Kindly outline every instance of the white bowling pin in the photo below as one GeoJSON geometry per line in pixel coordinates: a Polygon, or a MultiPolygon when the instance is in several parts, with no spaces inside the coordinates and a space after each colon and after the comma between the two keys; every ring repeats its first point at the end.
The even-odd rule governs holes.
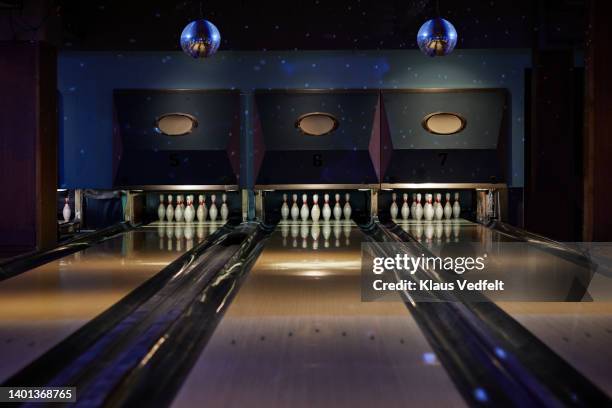
{"type": "Polygon", "coordinates": [[[450,193],[446,193],[445,196],[445,202],[446,200],[444,207],[444,218],[446,219],[450,219],[452,215],[452,207],[450,203],[450,193]]]}
{"type": "Polygon", "coordinates": [[[329,194],[325,194],[324,197],[324,203],[322,213],[323,218],[325,221],[329,221],[331,217],[331,212],[332,214],[331,208],[329,204],[329,194]]]}
{"type": "Polygon", "coordinates": [[[461,210],[459,202],[459,194],[457,191],[454,196],[455,202],[454,200],[453,207],[453,211],[452,211],[454,219],[455,218],[459,218],[461,210]]]}
{"type": "Polygon", "coordinates": [[[158,215],[159,221],[161,221],[163,222],[165,218],[165,214],[164,195],[160,195],[158,210],[158,215]]]}
{"type": "Polygon", "coordinates": [[[417,197],[416,193],[413,193],[412,196],[412,202],[410,210],[411,213],[413,218],[416,218],[417,197]]]}
{"type": "Polygon", "coordinates": [[[289,207],[287,203],[287,194],[283,194],[283,202],[281,208],[281,216],[283,220],[287,220],[289,216],[290,211],[289,207]]]}
{"type": "Polygon", "coordinates": [[[227,203],[226,204],[227,199],[227,196],[224,192],[222,195],[222,202],[220,212],[221,218],[224,222],[225,221],[228,219],[229,213],[229,209],[227,203]]]}
{"type": "Polygon", "coordinates": [[[401,215],[403,220],[407,220],[409,216],[410,212],[410,209],[408,203],[408,195],[409,194],[405,193],[403,195],[403,203],[401,209],[401,215]]]}
{"type": "Polygon", "coordinates": [[[177,199],[177,205],[174,212],[175,221],[178,222],[182,222],[183,220],[183,212],[184,214],[183,205],[183,196],[178,194],[177,199]]]}
{"type": "Polygon", "coordinates": [[[307,202],[307,195],[303,193],[302,198],[302,206],[300,210],[300,216],[303,222],[304,221],[308,220],[308,218],[310,213],[307,202]]]}
{"type": "Polygon", "coordinates": [[[172,222],[174,218],[174,208],[172,204],[173,200],[172,194],[167,196],[168,200],[168,205],[166,208],[166,217],[169,222],[172,222]]]}
{"type": "Polygon", "coordinates": [[[421,195],[419,192],[417,195],[417,199],[415,209],[416,210],[412,213],[415,214],[415,218],[420,221],[423,217],[423,208],[421,204],[421,195]]]}
{"type": "Polygon", "coordinates": [[[314,222],[318,222],[319,219],[321,214],[320,208],[318,204],[318,194],[314,194],[313,197],[313,206],[311,210],[311,217],[314,222]]]}
{"type": "Polygon", "coordinates": [[[335,194],[335,201],[336,201],[335,205],[333,209],[333,213],[335,220],[340,220],[342,215],[342,210],[340,204],[340,194],[335,194]]]}
{"type": "Polygon", "coordinates": [[[64,219],[65,223],[66,222],[70,221],[71,213],[71,209],[69,203],[69,198],[67,197],[65,197],[65,204],[63,208],[62,215],[64,219]]]}
{"type": "Polygon", "coordinates": [[[297,221],[299,217],[299,209],[297,203],[298,194],[293,194],[292,197],[293,204],[292,205],[290,213],[293,221],[297,221]]]}
{"type": "Polygon", "coordinates": [[[444,210],[441,204],[441,194],[437,193],[435,197],[434,214],[435,219],[440,221],[443,217],[444,210]]]}
{"type": "Polygon", "coordinates": [[[199,195],[199,202],[196,214],[197,216],[198,221],[201,222],[205,221],[206,217],[207,210],[206,209],[204,199],[205,201],[204,195],[199,195]]]}
{"type": "Polygon", "coordinates": [[[215,203],[216,199],[216,195],[214,194],[212,195],[211,196],[211,205],[209,210],[209,214],[211,221],[216,221],[218,214],[218,210],[215,203]]]}
{"type": "Polygon", "coordinates": [[[189,195],[188,197],[187,195],[187,205],[184,212],[184,216],[185,222],[190,223],[194,220],[195,216],[195,211],[193,205],[193,196],[189,195]]]}
{"type": "Polygon", "coordinates": [[[343,210],[344,217],[347,221],[348,220],[351,218],[352,210],[349,200],[350,200],[350,195],[351,194],[347,193],[345,195],[345,202],[343,210]]]}
{"type": "Polygon", "coordinates": [[[392,220],[396,220],[398,213],[398,207],[396,201],[397,196],[396,193],[392,193],[392,203],[390,209],[390,213],[392,220]]]}
{"type": "Polygon", "coordinates": [[[432,195],[430,194],[426,194],[426,202],[423,209],[423,213],[425,220],[431,221],[433,219],[434,215],[434,210],[432,202],[432,195]]]}

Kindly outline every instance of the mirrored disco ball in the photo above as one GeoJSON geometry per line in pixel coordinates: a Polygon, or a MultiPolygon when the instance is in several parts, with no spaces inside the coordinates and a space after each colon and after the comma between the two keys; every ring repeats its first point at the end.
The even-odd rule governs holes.
{"type": "Polygon", "coordinates": [[[431,57],[448,55],[452,52],[456,45],[458,36],[454,26],[448,21],[442,18],[436,18],[426,21],[420,28],[417,35],[417,42],[421,51],[425,54],[431,57]]]}
{"type": "Polygon", "coordinates": [[[194,58],[206,58],[215,54],[219,47],[221,38],[220,33],[216,26],[207,20],[201,19],[192,22],[187,25],[182,32],[180,39],[180,44],[183,51],[187,54],[194,58]]]}

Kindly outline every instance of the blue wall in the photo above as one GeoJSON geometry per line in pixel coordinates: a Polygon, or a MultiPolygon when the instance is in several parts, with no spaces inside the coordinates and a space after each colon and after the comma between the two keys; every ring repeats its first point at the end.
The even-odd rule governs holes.
{"type": "MultiPolygon", "coordinates": [[[[243,145],[249,150],[251,132],[248,111],[252,104],[251,91],[260,88],[377,88],[471,87],[507,87],[511,93],[512,165],[512,186],[523,186],[524,130],[523,124],[524,104],[524,69],[532,64],[530,50],[458,50],[445,58],[426,58],[418,50],[352,52],[348,51],[220,52],[210,60],[193,60],[179,52],[161,53],[62,52],[59,57],[59,86],[62,97],[61,113],[64,117],[60,127],[63,151],[60,155],[60,186],[67,188],[110,188],[112,184],[112,91],[116,88],[219,88],[239,89],[245,94],[242,98],[245,124],[243,128],[243,145]]],[[[242,185],[252,186],[254,176],[246,170],[251,167],[252,156],[243,154],[241,175],[242,185]]]]}

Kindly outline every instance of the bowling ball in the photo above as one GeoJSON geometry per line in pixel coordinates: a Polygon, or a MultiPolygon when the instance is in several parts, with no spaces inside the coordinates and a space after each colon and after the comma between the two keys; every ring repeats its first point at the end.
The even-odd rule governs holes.
{"type": "Polygon", "coordinates": [[[207,20],[201,19],[193,21],[187,25],[181,33],[180,42],[181,47],[184,52],[194,58],[206,58],[215,54],[219,47],[221,38],[220,33],[216,26],[207,20]]]}
{"type": "Polygon", "coordinates": [[[425,54],[431,57],[448,55],[452,52],[456,45],[458,36],[454,26],[448,21],[442,18],[434,18],[425,22],[418,31],[417,38],[417,42],[421,51],[425,54]]]}

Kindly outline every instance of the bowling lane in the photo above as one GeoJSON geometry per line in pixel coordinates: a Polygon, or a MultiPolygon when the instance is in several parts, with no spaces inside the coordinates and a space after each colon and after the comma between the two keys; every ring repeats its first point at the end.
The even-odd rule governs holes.
{"type": "Polygon", "coordinates": [[[173,407],[206,406],[256,406],[275,407],[346,406],[355,407],[390,406],[465,406],[464,402],[401,300],[383,302],[361,303],[360,272],[360,246],[367,238],[354,223],[329,222],[316,225],[305,223],[281,223],[273,234],[175,399],[173,407]]]}
{"type": "Polygon", "coordinates": [[[612,350],[609,346],[612,341],[612,273],[589,273],[579,266],[552,254],[535,248],[518,256],[515,251],[503,252],[508,249],[500,243],[517,242],[506,236],[482,225],[463,220],[437,222],[397,221],[399,225],[438,255],[444,242],[476,243],[500,259],[505,275],[494,272],[485,276],[473,275],[488,279],[509,279],[520,270],[527,271],[524,289],[525,300],[515,294],[502,296],[492,299],[504,310],[604,391],[612,396],[612,350]],[[543,301],[529,301],[539,299],[543,301]]]}
{"type": "Polygon", "coordinates": [[[218,228],[218,223],[197,224],[188,227],[180,224],[161,224],[157,223],[126,232],[94,246],[25,272],[0,283],[0,378],[1,382],[35,359],[90,320],[118,301],[138,286],[218,228]]]}

